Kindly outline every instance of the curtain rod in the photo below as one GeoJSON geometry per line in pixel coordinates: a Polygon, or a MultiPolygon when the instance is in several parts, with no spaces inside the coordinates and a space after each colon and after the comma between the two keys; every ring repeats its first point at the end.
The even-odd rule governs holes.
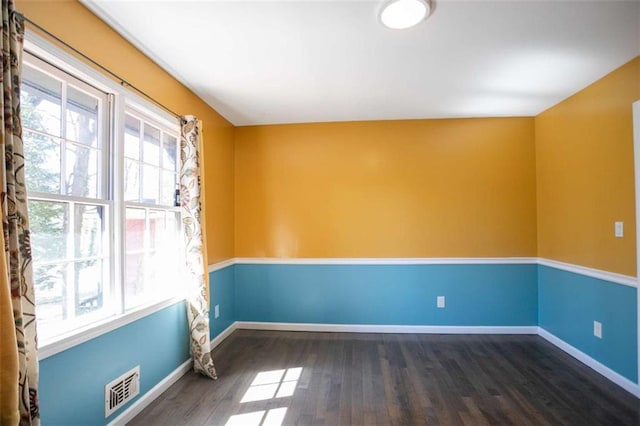
{"type": "Polygon", "coordinates": [[[64,46],[110,75],[117,80],[118,80],[120,85],[132,89],[136,92],[175,117],[181,120],[181,116],[165,106],[149,95],[124,79],[114,72],[99,63],[47,30],[38,24],[22,14],[18,13],[24,20],[48,36],[60,43],[64,46]]]}

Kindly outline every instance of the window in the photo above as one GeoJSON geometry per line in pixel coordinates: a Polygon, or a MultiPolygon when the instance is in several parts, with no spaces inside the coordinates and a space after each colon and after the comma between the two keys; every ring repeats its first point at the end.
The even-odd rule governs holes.
{"type": "Polygon", "coordinates": [[[176,297],[178,279],[182,266],[179,209],[174,206],[179,163],[179,126],[177,120],[158,113],[153,107],[121,88],[100,84],[58,61],[55,66],[25,50],[23,61],[21,107],[33,259],[36,304],[39,338],[45,344],[129,313],[176,297]]]}
{"type": "Polygon", "coordinates": [[[111,288],[109,263],[111,246],[107,231],[111,228],[109,200],[107,196],[107,180],[104,175],[104,161],[108,158],[106,124],[108,99],[107,95],[31,56],[23,65],[23,82],[21,92],[21,112],[26,162],[25,170],[29,194],[28,205],[31,225],[37,312],[39,319],[38,327],[45,336],[57,329],[70,327],[108,315],[111,288]]]}
{"type": "Polygon", "coordinates": [[[177,280],[176,269],[172,264],[175,257],[175,248],[180,242],[176,240],[180,220],[178,211],[174,208],[178,161],[178,139],[175,133],[128,109],[125,115],[124,164],[124,189],[126,233],[125,246],[125,304],[127,308],[135,306],[150,298],[170,295],[172,287],[177,280]]]}

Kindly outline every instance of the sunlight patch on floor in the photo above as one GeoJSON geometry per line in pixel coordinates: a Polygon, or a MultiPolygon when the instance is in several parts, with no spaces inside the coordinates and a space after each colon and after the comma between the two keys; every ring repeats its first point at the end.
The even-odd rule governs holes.
{"type": "MultiPolygon", "coordinates": [[[[259,372],[256,376],[242,398],[240,402],[245,403],[280,398],[291,397],[294,393],[303,370],[302,366],[293,368],[274,370],[259,372]]],[[[267,410],[261,410],[233,415],[226,422],[225,426],[281,426],[284,421],[288,407],[280,407],[267,410]]]]}
{"type": "Polygon", "coordinates": [[[230,417],[225,426],[281,426],[286,415],[287,407],[278,408],[267,410],[263,410],[252,412],[234,415],[230,417]]]}
{"type": "Polygon", "coordinates": [[[275,398],[289,397],[293,395],[303,369],[302,367],[267,371],[258,373],[240,401],[242,403],[265,400],[275,398]]]}

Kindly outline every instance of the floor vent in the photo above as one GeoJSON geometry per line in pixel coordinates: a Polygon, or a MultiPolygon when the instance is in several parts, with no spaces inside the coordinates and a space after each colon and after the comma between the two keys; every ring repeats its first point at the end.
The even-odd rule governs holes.
{"type": "Polygon", "coordinates": [[[105,386],[105,418],[109,416],[115,411],[139,394],[140,367],[136,366],[136,367],[116,379],[105,386]]]}

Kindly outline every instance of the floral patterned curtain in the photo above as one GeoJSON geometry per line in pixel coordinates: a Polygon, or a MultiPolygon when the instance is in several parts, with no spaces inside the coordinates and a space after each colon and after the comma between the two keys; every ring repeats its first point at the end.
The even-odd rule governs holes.
{"type": "Polygon", "coordinates": [[[194,363],[194,370],[217,380],[216,372],[210,352],[209,317],[208,282],[208,275],[205,270],[203,232],[201,220],[202,209],[201,205],[200,148],[201,127],[198,119],[193,116],[184,116],[181,121],[181,156],[180,189],[181,209],[186,251],[185,253],[188,279],[187,312],[190,331],[190,350],[194,363]]]}
{"type": "Polygon", "coordinates": [[[1,140],[4,162],[0,162],[0,207],[2,219],[5,258],[0,264],[1,280],[4,287],[0,293],[0,313],[6,313],[8,302],[6,298],[6,287],[10,287],[10,298],[12,317],[10,322],[1,321],[2,335],[6,335],[5,327],[9,326],[14,329],[16,345],[11,347],[2,340],[0,356],[10,361],[8,365],[2,364],[1,399],[0,403],[1,421],[5,425],[5,412],[9,424],[16,423],[14,406],[18,408],[20,425],[40,425],[37,393],[38,375],[37,342],[29,226],[24,167],[24,154],[20,113],[20,82],[24,28],[24,19],[15,11],[13,0],[2,0],[2,34],[1,45],[2,53],[1,74],[2,96],[0,100],[3,112],[1,140]],[[10,396],[10,378],[16,381],[17,394],[10,396]],[[17,355],[17,364],[11,363],[16,358],[5,352],[11,350],[17,355]]]}

